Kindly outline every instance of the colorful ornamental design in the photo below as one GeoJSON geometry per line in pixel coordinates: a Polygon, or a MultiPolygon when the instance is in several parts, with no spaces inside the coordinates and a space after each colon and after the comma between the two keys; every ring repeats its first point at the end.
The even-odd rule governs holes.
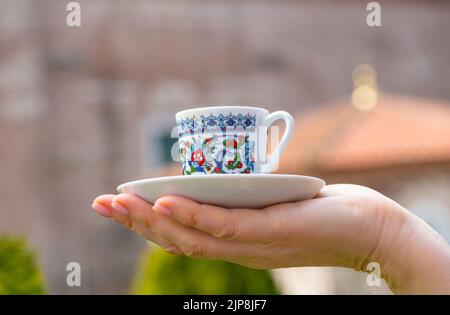
{"type": "Polygon", "coordinates": [[[182,165],[183,174],[188,175],[194,174],[235,173],[250,173],[254,172],[255,162],[255,140],[256,134],[255,130],[256,116],[238,114],[236,115],[231,114],[227,115],[221,114],[217,116],[212,115],[202,116],[198,119],[194,117],[189,119],[183,119],[177,122],[179,134],[180,160],[182,165]]]}
{"type": "Polygon", "coordinates": [[[182,119],[177,122],[179,137],[189,134],[221,131],[223,132],[232,130],[235,131],[254,131],[256,123],[256,116],[248,114],[231,114],[223,114],[215,115],[211,114],[207,116],[202,115],[198,118],[194,117],[182,119]]]}

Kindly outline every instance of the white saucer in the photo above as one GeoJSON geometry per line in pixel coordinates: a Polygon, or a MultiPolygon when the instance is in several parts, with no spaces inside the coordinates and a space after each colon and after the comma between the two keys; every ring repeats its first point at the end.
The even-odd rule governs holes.
{"type": "Polygon", "coordinates": [[[178,195],[187,197],[201,203],[210,204],[230,208],[262,208],[274,204],[299,201],[314,198],[325,184],[324,180],[308,176],[277,174],[216,174],[212,175],[172,176],[146,179],[129,182],[118,186],[117,191],[122,192],[133,193],[152,203],[164,195],[178,195]]]}

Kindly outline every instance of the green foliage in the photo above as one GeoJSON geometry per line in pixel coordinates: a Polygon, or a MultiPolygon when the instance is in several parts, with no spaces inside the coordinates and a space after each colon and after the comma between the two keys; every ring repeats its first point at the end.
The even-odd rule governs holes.
{"type": "Polygon", "coordinates": [[[38,268],[34,254],[28,249],[24,240],[20,239],[16,239],[6,236],[0,236],[0,294],[44,294],[45,292],[41,274],[38,268]]]}
{"type": "Polygon", "coordinates": [[[160,249],[152,249],[144,253],[139,268],[132,291],[135,294],[277,294],[279,293],[275,285],[269,272],[265,270],[254,270],[230,263],[222,261],[202,260],[169,254],[160,249]]]}

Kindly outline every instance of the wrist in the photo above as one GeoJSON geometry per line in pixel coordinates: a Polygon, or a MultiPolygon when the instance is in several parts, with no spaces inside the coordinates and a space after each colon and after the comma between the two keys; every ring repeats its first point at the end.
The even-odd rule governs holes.
{"type": "Polygon", "coordinates": [[[448,269],[450,262],[450,248],[447,242],[434,230],[419,218],[393,201],[388,199],[384,222],[379,240],[379,250],[376,258],[380,264],[382,276],[387,282],[394,293],[408,294],[449,293],[450,281],[450,273],[448,269]]]}

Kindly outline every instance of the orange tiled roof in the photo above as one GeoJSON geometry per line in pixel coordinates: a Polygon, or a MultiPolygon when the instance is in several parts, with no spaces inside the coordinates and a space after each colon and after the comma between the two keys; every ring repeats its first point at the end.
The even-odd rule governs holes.
{"type": "Polygon", "coordinates": [[[388,95],[382,95],[374,108],[366,112],[358,110],[351,105],[350,100],[340,101],[296,117],[296,129],[293,137],[281,160],[279,172],[284,173],[298,173],[307,171],[322,172],[330,172],[371,168],[407,164],[444,161],[450,161],[450,104],[428,100],[388,95]]]}

